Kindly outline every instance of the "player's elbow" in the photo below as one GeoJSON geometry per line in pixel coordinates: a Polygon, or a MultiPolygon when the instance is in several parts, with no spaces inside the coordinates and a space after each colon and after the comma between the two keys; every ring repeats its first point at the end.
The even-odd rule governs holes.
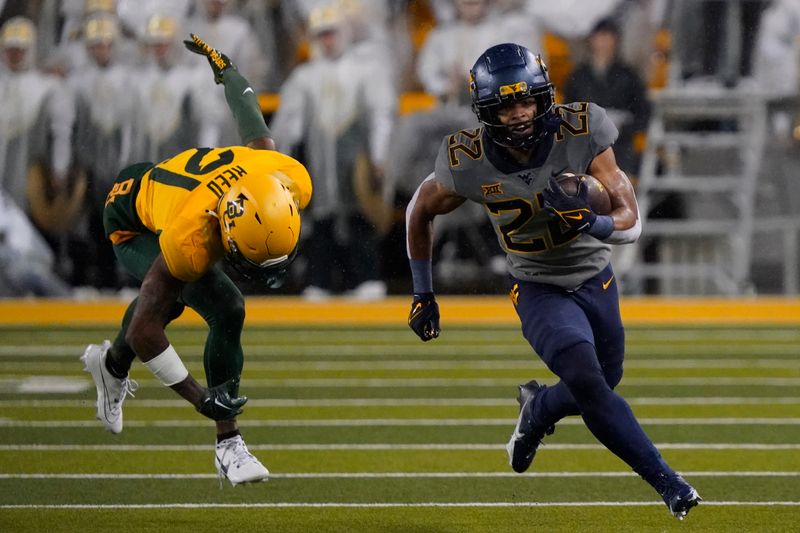
{"type": "Polygon", "coordinates": [[[247,147],[252,149],[267,150],[276,150],[276,145],[273,139],[269,137],[259,137],[247,143],[247,147]]]}
{"type": "Polygon", "coordinates": [[[610,244],[622,245],[620,244],[630,244],[637,241],[641,234],[642,228],[641,220],[638,216],[632,227],[622,230],[616,230],[612,232],[610,236],[603,240],[610,244]]]}

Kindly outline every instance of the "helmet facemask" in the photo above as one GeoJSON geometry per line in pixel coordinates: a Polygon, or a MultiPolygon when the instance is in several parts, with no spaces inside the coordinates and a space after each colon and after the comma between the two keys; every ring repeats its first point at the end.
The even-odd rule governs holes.
{"type": "Polygon", "coordinates": [[[484,126],[488,135],[495,143],[508,148],[530,148],[552,130],[548,119],[553,115],[554,97],[554,90],[551,84],[546,87],[538,88],[521,93],[516,93],[492,103],[473,104],[472,108],[479,120],[484,126]],[[519,123],[511,125],[503,125],[498,116],[499,109],[508,102],[524,100],[532,97],[536,103],[536,113],[532,119],[532,132],[521,137],[512,131],[512,127],[518,127],[519,123]]]}
{"type": "Polygon", "coordinates": [[[510,42],[490,47],[480,56],[470,72],[470,90],[473,110],[491,140],[499,145],[510,148],[530,148],[557,129],[558,117],[554,112],[555,91],[547,73],[547,69],[540,56],[534,54],[524,47],[510,42]],[[536,101],[536,114],[532,120],[532,129],[529,134],[519,135],[512,131],[520,124],[508,125],[502,124],[497,113],[502,106],[510,102],[525,100],[531,98],[536,101]]]}

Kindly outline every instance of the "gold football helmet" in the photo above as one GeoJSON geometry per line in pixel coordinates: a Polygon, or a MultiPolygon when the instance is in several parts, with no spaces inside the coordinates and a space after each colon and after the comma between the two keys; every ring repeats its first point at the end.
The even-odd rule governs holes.
{"type": "Polygon", "coordinates": [[[250,279],[263,279],[272,284],[276,273],[283,274],[295,256],[300,235],[301,223],[298,208],[289,189],[273,175],[255,177],[237,182],[221,197],[216,213],[220,221],[221,236],[227,260],[241,274],[250,279]]]}

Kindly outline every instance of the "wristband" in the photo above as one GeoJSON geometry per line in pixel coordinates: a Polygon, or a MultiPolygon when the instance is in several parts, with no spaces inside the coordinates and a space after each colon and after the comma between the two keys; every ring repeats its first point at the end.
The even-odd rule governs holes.
{"type": "Polygon", "coordinates": [[[430,259],[410,259],[409,262],[412,275],[413,291],[415,294],[424,293],[433,293],[432,280],[432,263],[430,259]]]}
{"type": "Polygon", "coordinates": [[[614,232],[614,222],[613,217],[606,215],[598,215],[586,233],[600,240],[606,239],[614,232]]]}
{"type": "Polygon", "coordinates": [[[152,359],[142,363],[166,386],[172,386],[186,379],[189,373],[174,348],[170,344],[163,352],[152,359]]]}

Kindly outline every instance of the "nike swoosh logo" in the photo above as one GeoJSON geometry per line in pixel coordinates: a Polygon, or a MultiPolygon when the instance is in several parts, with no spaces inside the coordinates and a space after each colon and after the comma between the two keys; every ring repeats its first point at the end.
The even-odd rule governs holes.
{"type": "Polygon", "coordinates": [[[614,279],[614,275],[612,275],[611,278],[608,279],[608,281],[602,283],[602,286],[603,290],[607,290],[610,285],[614,279]]]}
{"type": "Polygon", "coordinates": [[[421,312],[422,308],[423,307],[421,303],[417,303],[412,311],[410,316],[409,321],[413,321],[419,314],[421,312]]]}
{"type": "Polygon", "coordinates": [[[215,404],[221,407],[226,409],[230,409],[230,406],[219,402],[220,401],[216,398],[215,397],[214,402],[215,404]]]}
{"type": "Polygon", "coordinates": [[[242,93],[243,95],[249,93],[247,92],[254,93],[253,89],[251,87],[247,87],[242,93]]]}
{"type": "Polygon", "coordinates": [[[566,218],[579,221],[583,219],[583,215],[582,214],[579,214],[575,215],[564,215],[565,217],[566,218]]]}

